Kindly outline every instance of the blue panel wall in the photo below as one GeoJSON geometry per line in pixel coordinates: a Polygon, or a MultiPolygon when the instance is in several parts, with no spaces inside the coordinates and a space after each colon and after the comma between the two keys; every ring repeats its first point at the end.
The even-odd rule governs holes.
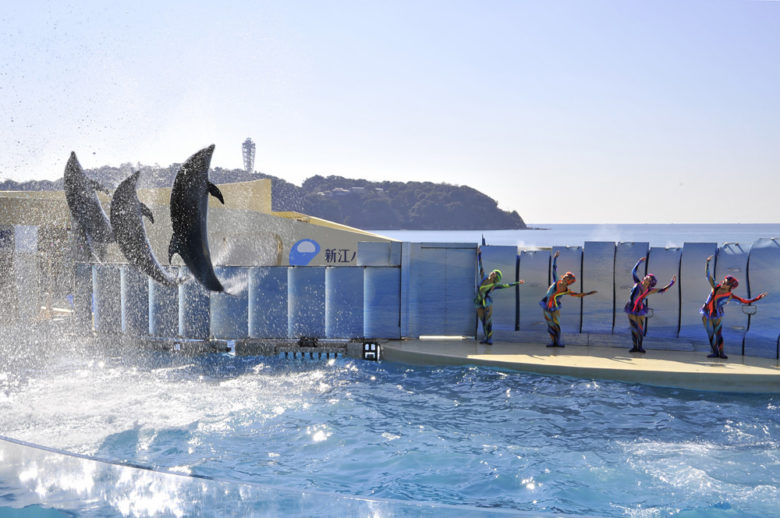
{"type": "MultiPolygon", "coordinates": [[[[167,287],[149,278],[147,282],[149,293],[149,334],[155,337],[162,338],[172,338],[179,335],[179,287],[167,287]]],[[[171,275],[175,277],[178,272],[178,267],[166,267],[166,271],[171,275]]]]}
{"type": "MultiPolygon", "coordinates": [[[[778,358],[778,340],[780,340],[780,239],[758,239],[751,248],[748,264],[749,290],[749,297],[754,297],[763,292],[768,292],[768,296],[753,304],[757,307],[755,314],[750,317],[749,327],[745,340],[745,355],[778,358]]],[[[737,308],[727,308],[733,312],[737,308]]],[[[743,283],[740,278],[740,288],[743,283]]]]}
{"type": "Polygon", "coordinates": [[[248,306],[249,336],[263,338],[284,338],[288,336],[288,267],[256,267],[249,270],[249,295],[248,306]]]}
{"type": "MultiPolygon", "coordinates": [[[[617,244],[615,256],[615,324],[612,333],[630,335],[630,329],[624,309],[634,283],[631,272],[638,259],[648,255],[649,247],[649,243],[645,242],[622,242],[617,244]]],[[[645,265],[641,265],[638,272],[640,278],[646,274],[646,262],[645,265]]]]}
{"type": "Polygon", "coordinates": [[[717,243],[685,243],[682,251],[679,280],[680,296],[680,328],[678,337],[699,342],[695,349],[709,348],[706,335],[699,310],[711,289],[709,284],[704,275],[706,258],[710,256],[717,257],[717,243]]]}
{"type": "Polygon", "coordinates": [[[16,288],[16,278],[14,272],[15,231],[13,225],[0,225],[0,321],[13,320],[18,317],[18,292],[16,288]]]}
{"type": "MultiPolygon", "coordinates": [[[[662,294],[657,293],[649,296],[649,306],[652,310],[652,317],[648,318],[646,336],[656,338],[676,338],[679,330],[680,314],[680,301],[679,282],[676,282],[674,286],[662,294]]],[[[657,279],[657,288],[661,288],[669,283],[674,275],[679,280],[679,274],[682,249],[677,247],[664,248],[658,247],[651,247],[647,263],[647,273],[653,273],[657,279]]]]}
{"type": "MultiPolygon", "coordinates": [[[[407,248],[408,261],[404,261],[404,266],[402,273],[408,275],[407,294],[405,298],[408,302],[408,328],[405,336],[416,337],[423,335],[444,335],[446,270],[445,265],[446,259],[444,247],[426,246],[412,242],[407,248]]],[[[475,275],[471,275],[473,285],[475,275]]]]}
{"type": "Polygon", "coordinates": [[[101,334],[119,334],[121,330],[121,275],[119,266],[111,264],[93,265],[94,325],[97,332],[101,334]]]}
{"type": "Polygon", "coordinates": [[[0,225],[0,251],[5,254],[13,254],[15,250],[15,229],[13,225],[0,225]]]}
{"type": "Polygon", "coordinates": [[[355,338],[363,336],[363,324],[364,290],[363,284],[364,272],[364,267],[348,267],[327,267],[325,273],[325,285],[326,289],[325,306],[325,337],[330,338],[355,338]]]}
{"type": "Polygon", "coordinates": [[[290,267],[288,271],[288,336],[292,338],[304,336],[313,337],[325,337],[325,267],[290,267]]]}
{"type": "MultiPolygon", "coordinates": [[[[553,255],[557,250],[560,254],[557,260],[557,272],[559,280],[569,270],[575,275],[577,280],[570,288],[573,292],[582,292],[582,247],[577,246],[565,247],[555,246],[552,250],[553,255]]],[[[582,299],[569,296],[565,296],[560,299],[562,305],[559,318],[562,333],[566,334],[579,333],[581,328],[582,299]]],[[[552,272],[550,269],[550,276],[547,285],[552,284],[552,272]]]]}
{"type": "Polygon", "coordinates": [[[149,332],[149,296],[148,277],[142,272],[130,265],[121,265],[121,301],[122,329],[124,333],[133,336],[146,336],[149,332]]]}
{"type": "Polygon", "coordinates": [[[401,268],[389,267],[366,267],[364,271],[364,291],[363,300],[364,322],[363,336],[370,338],[400,338],[401,334],[400,321],[400,310],[401,290],[400,286],[401,276],[401,268]]]}
{"type": "Polygon", "coordinates": [[[83,332],[92,332],[93,328],[93,315],[92,310],[93,304],[92,265],[85,263],[76,263],[74,270],[74,285],[73,302],[77,328],[83,332]]]}
{"type": "Polygon", "coordinates": [[[38,243],[38,227],[30,225],[15,225],[13,242],[15,247],[14,268],[16,297],[18,314],[22,320],[31,320],[37,317],[41,306],[41,297],[40,285],[41,279],[39,270],[38,243]]]}
{"type": "MultiPolygon", "coordinates": [[[[501,283],[510,283],[516,281],[518,255],[516,246],[482,246],[482,261],[486,276],[494,269],[501,269],[503,277],[501,283]]],[[[517,313],[517,303],[518,287],[494,290],[492,294],[493,303],[493,331],[514,331],[516,327],[517,313]]],[[[482,332],[480,323],[478,325],[478,334],[482,332]]],[[[477,279],[477,284],[481,280],[477,279]]]]}
{"type": "MultiPolygon", "coordinates": [[[[194,339],[205,339],[209,337],[210,325],[210,292],[203,287],[200,283],[193,279],[179,286],[179,335],[185,338],[194,339]]],[[[185,267],[183,268],[186,276],[188,273],[185,267]]]]}
{"type": "Polygon", "coordinates": [[[595,290],[599,292],[582,299],[582,332],[612,334],[615,305],[614,282],[615,251],[616,247],[614,242],[596,242],[590,241],[584,243],[581,290],[585,292],[595,290]]]}
{"type": "Polygon", "coordinates": [[[519,331],[536,332],[546,335],[546,325],[539,302],[543,299],[549,286],[550,252],[546,250],[521,250],[519,257],[519,278],[524,280],[525,284],[520,287],[519,294],[519,331]]]}
{"type": "Polygon", "coordinates": [[[475,309],[473,303],[475,292],[474,276],[476,272],[476,246],[460,246],[446,249],[445,309],[444,334],[452,336],[473,336],[475,316],[475,309]]]}
{"type": "Polygon", "coordinates": [[[225,339],[239,339],[248,337],[248,295],[249,273],[248,268],[231,266],[219,266],[214,268],[226,291],[221,293],[217,292],[212,293],[210,297],[210,335],[216,338],[225,339]]]}
{"type": "MultiPolygon", "coordinates": [[[[748,259],[751,248],[749,244],[727,243],[721,247],[715,259],[714,270],[711,270],[717,283],[727,275],[732,275],[740,281],[740,285],[734,290],[735,294],[744,298],[748,296],[748,259]]],[[[724,348],[727,355],[742,354],[743,341],[751,318],[740,308],[738,303],[730,302],[721,323],[723,328],[724,348]]],[[[697,309],[704,303],[711,289],[708,284],[706,289],[697,309]]],[[[704,276],[704,262],[702,262],[700,275],[704,276]]],[[[709,350],[708,344],[705,350],[709,350]]]]}
{"type": "MultiPolygon", "coordinates": [[[[394,338],[425,335],[474,335],[476,317],[473,302],[477,279],[476,245],[457,243],[372,243],[359,247],[359,261],[373,266],[349,267],[304,267],[216,268],[231,294],[210,294],[194,280],[174,289],[162,287],[130,266],[75,264],[74,309],[84,331],[94,328],[103,335],[122,332],[135,336],[206,338],[240,339],[245,337],[272,338],[308,336],[335,338],[394,338]]],[[[714,255],[713,272],[718,281],[728,274],[741,280],[735,294],[748,298],[766,290],[771,296],[753,305],[754,315],[748,316],[735,301],[727,307],[723,323],[727,355],[745,354],[777,358],[780,333],[780,240],[763,239],[750,246],[731,243],[717,249],[716,243],[686,243],[683,248],[649,248],[647,243],[586,242],[584,247],[560,247],[558,276],[571,269],[577,276],[576,291],[598,290],[599,294],[581,299],[565,297],[561,313],[562,331],[570,337],[580,329],[587,334],[629,333],[623,308],[633,283],[630,272],[638,257],[648,256],[648,261],[640,267],[639,277],[649,271],[657,275],[660,288],[677,272],[678,284],[667,293],[651,295],[649,302],[655,313],[648,323],[648,337],[672,342],[676,336],[692,342],[697,349],[706,349],[706,337],[698,311],[711,289],[703,274],[706,256],[714,255]]],[[[494,291],[494,330],[504,330],[510,339],[532,340],[547,333],[539,302],[548,288],[551,251],[521,251],[519,256],[513,246],[483,246],[483,262],[486,272],[498,267],[504,274],[503,282],[525,279],[523,287],[494,291]],[[517,321],[520,333],[513,333],[517,321]]]]}
{"type": "Polygon", "coordinates": [[[402,242],[358,242],[357,266],[400,266],[401,260],[402,242]]]}
{"type": "Polygon", "coordinates": [[[475,310],[473,304],[476,274],[476,245],[437,243],[413,243],[403,248],[402,261],[403,267],[402,276],[402,327],[408,336],[435,335],[474,336],[475,310]],[[406,319],[406,327],[403,318],[404,314],[406,319]]]}

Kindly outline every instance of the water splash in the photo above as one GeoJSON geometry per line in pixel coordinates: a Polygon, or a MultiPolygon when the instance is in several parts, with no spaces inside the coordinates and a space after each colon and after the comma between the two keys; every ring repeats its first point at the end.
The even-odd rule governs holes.
{"type": "Polygon", "coordinates": [[[221,274],[221,281],[226,292],[230,295],[237,296],[246,292],[247,292],[249,283],[249,275],[247,269],[241,269],[241,270],[223,267],[218,270],[221,274]]]}

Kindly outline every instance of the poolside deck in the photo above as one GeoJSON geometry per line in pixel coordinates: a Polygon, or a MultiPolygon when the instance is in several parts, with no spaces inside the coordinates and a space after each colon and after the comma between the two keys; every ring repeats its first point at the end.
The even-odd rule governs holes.
{"type": "Polygon", "coordinates": [[[592,379],[605,379],[667,387],[712,391],[752,393],[780,393],[780,364],[777,360],[733,355],[727,360],[706,358],[706,352],[650,350],[645,354],[629,354],[627,348],[570,345],[560,349],[547,348],[542,344],[525,344],[498,342],[491,346],[478,344],[474,341],[444,340],[410,340],[382,343],[382,356],[384,360],[421,365],[484,365],[550,375],[561,375],[592,379]]]}

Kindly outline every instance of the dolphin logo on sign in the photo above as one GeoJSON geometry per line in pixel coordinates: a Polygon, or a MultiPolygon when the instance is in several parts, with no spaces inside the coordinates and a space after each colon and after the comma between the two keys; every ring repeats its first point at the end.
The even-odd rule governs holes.
{"type": "Polygon", "coordinates": [[[316,241],[307,238],[297,241],[291,248],[289,256],[289,264],[292,266],[307,266],[311,261],[320,251],[320,246],[316,241]]]}

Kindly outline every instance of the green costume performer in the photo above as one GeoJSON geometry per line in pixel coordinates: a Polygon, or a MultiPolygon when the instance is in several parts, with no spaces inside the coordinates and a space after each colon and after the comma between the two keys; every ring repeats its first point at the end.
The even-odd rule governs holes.
{"type": "Polygon", "coordinates": [[[502,272],[497,269],[492,270],[489,275],[486,275],[482,263],[481,248],[478,248],[478,259],[480,279],[481,279],[474,301],[475,306],[477,309],[477,317],[482,323],[485,338],[479,343],[492,345],[492,306],[493,302],[491,294],[496,289],[502,289],[524,284],[523,280],[511,283],[500,283],[502,276],[502,272]]]}

